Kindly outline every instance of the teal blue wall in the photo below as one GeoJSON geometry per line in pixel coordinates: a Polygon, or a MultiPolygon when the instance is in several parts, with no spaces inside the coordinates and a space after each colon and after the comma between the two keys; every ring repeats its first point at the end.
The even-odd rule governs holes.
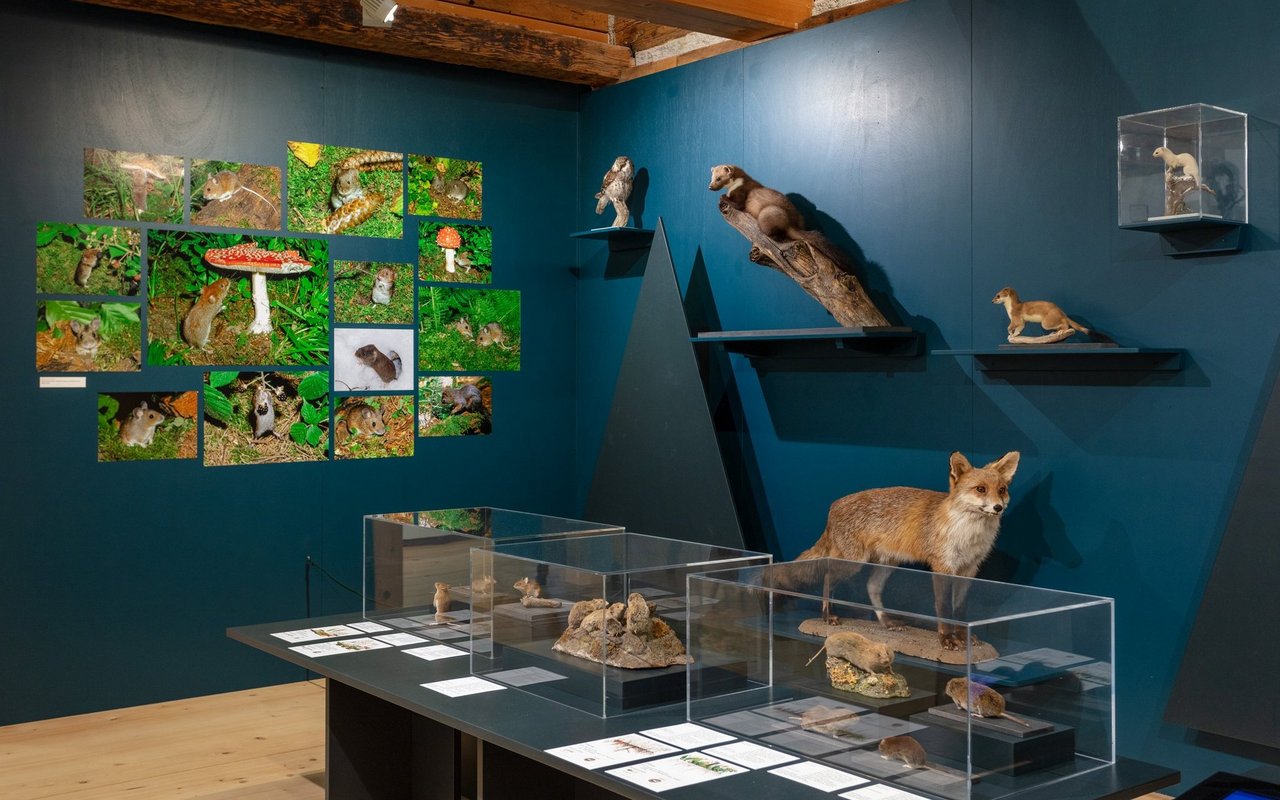
{"type": "MultiPolygon", "coordinates": [[[[8,629],[0,658],[0,724],[301,679],[302,672],[225,638],[225,627],[304,616],[304,559],[309,555],[350,586],[360,587],[362,513],[483,503],[560,514],[575,512],[572,478],[574,295],[571,240],[579,90],[572,87],[337,50],[68,3],[47,3],[24,13],[0,12],[7,45],[0,52],[0,111],[5,187],[0,193],[0,246],[9,283],[10,306],[0,321],[1,418],[6,419],[0,531],[0,604],[8,629]],[[96,392],[103,390],[196,389],[202,377],[199,368],[146,369],[141,375],[90,375],[88,390],[39,390],[33,373],[34,233],[38,220],[80,220],[82,150],[90,146],[284,165],[286,139],[466,157],[484,161],[485,220],[495,231],[495,286],[523,291],[523,370],[494,376],[494,433],[486,438],[419,440],[413,459],[203,469],[195,462],[96,464],[96,392]]],[[[412,261],[417,234],[403,241],[332,239],[332,258],[412,261]]],[[[311,581],[314,613],[359,609],[359,600],[320,577],[311,581]]]]}
{"type": "MultiPolygon", "coordinates": [[[[711,165],[737,162],[766,184],[799,196],[811,222],[865,258],[867,282],[902,322],[925,332],[927,349],[993,347],[1002,341],[1007,320],[989,298],[1008,283],[1028,297],[1051,299],[1124,344],[1187,348],[1188,368],[1177,374],[1001,381],[976,372],[969,361],[942,356],[815,370],[757,370],[735,357],[721,409],[721,437],[735,454],[728,464],[752,543],[789,558],[815,541],[834,498],[886,484],[946,488],[947,453],[956,448],[984,460],[1015,448],[1024,454],[1001,537],[984,573],[992,578],[1116,597],[1119,752],[1179,768],[1193,782],[1214,769],[1250,770],[1258,762],[1219,752],[1188,730],[1162,723],[1166,702],[1275,369],[1280,281],[1277,136],[1280,18],[1271,2],[1196,3],[1185,0],[912,0],[887,9],[593,93],[583,100],[580,197],[587,197],[614,156],[626,152],[649,174],[642,223],[666,222],[679,279],[702,317],[708,292],[722,329],[800,328],[832,325],[828,314],[783,276],[746,261],[747,242],[721,219],[707,184],[711,165]],[[1250,113],[1250,239],[1242,254],[1186,260],[1162,257],[1155,234],[1118,230],[1115,207],[1115,116],[1193,102],[1213,103],[1250,113]]],[[[582,245],[579,301],[579,492],[588,486],[639,281],[596,246],[582,245]]],[[[581,201],[579,227],[598,224],[581,201]]]]}

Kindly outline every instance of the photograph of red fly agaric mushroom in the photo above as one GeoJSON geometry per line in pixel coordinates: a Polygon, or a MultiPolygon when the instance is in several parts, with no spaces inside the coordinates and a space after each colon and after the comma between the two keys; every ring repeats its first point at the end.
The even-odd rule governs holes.
{"type": "Polygon", "coordinates": [[[327,460],[329,456],[330,399],[328,373],[322,372],[273,371],[215,371],[206,373],[203,390],[204,409],[202,428],[204,466],[242,465],[327,460]]]}
{"type": "Polygon", "coordinates": [[[408,206],[409,214],[473,220],[480,220],[482,212],[482,162],[445,157],[409,154],[408,206]]]}
{"type": "Polygon", "coordinates": [[[153,230],[148,235],[148,336],[146,363],[150,366],[183,364],[206,365],[321,365],[329,363],[330,307],[327,242],[316,239],[261,237],[189,231],[153,230]]]}
{"type": "Polygon", "coordinates": [[[488,226],[459,224],[455,225],[429,221],[421,221],[419,229],[419,276],[422,281],[486,284],[492,282],[492,231],[488,226]]]}
{"type": "Polygon", "coordinates": [[[403,175],[404,155],[398,152],[332,146],[292,141],[288,143],[287,170],[288,204],[288,229],[292,231],[388,238],[402,238],[404,208],[403,175]]]}

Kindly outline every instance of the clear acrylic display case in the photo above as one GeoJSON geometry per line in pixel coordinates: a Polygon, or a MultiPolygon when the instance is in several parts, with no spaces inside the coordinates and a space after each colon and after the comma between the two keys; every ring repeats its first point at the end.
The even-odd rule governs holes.
{"type": "Polygon", "coordinates": [[[940,618],[935,603],[934,574],[828,558],[689,575],[687,603],[700,612],[689,617],[688,719],[902,789],[947,798],[998,798],[1111,765],[1115,760],[1113,669],[1113,603],[1112,599],[980,580],[937,576],[950,616],[940,618]],[[876,698],[833,686],[831,676],[849,677],[845,662],[817,655],[830,631],[862,635],[871,647],[845,635],[838,640],[841,655],[875,654],[875,642],[893,647],[892,677],[884,674],[883,658],[862,661],[871,671],[862,687],[900,682],[898,696],[876,698]],[[883,577],[882,610],[900,631],[889,631],[878,620],[867,590],[883,577]],[[958,708],[949,691],[988,712],[1003,706],[1005,717],[978,718],[958,708]],[[940,647],[940,621],[961,645],[956,651],[940,647]],[[717,663],[742,672],[737,686],[709,666],[717,663]],[[840,624],[824,628],[823,602],[840,624]],[[963,597],[958,609],[950,598],[963,597]]]}
{"type": "MultiPolygon", "coordinates": [[[[766,553],[624,532],[603,535],[496,544],[491,550],[472,550],[471,583],[492,581],[495,588],[487,603],[476,601],[475,616],[488,614],[491,624],[471,626],[471,671],[598,716],[611,716],[644,708],[685,701],[686,681],[684,663],[637,668],[607,665],[554,649],[563,637],[565,647],[610,652],[613,658],[624,658],[618,650],[632,647],[637,640],[623,638],[640,634],[646,641],[661,638],[655,648],[670,656],[668,630],[687,647],[686,620],[697,611],[686,606],[686,575],[702,570],[770,564],[772,557],[766,553]],[[606,606],[596,617],[599,627],[583,618],[576,637],[567,634],[575,602],[599,600],[606,606]],[[524,605],[515,584],[526,579],[538,582],[545,603],[524,605]],[[635,592],[645,601],[627,603],[635,592]],[[605,619],[613,605],[614,622],[605,619]]],[[[712,654],[707,669],[724,664],[724,659],[712,654]]],[[[725,673],[740,680],[741,670],[725,673]]]]}
{"type": "Polygon", "coordinates": [[[622,531],[619,526],[489,507],[474,507],[367,515],[364,520],[363,571],[363,597],[367,619],[394,618],[405,628],[411,622],[421,625],[435,624],[436,582],[448,584],[453,621],[463,621],[472,599],[469,552],[474,547],[490,547],[496,542],[511,542],[622,531]]]}
{"type": "Polygon", "coordinates": [[[1248,223],[1247,165],[1247,114],[1204,104],[1194,104],[1118,117],[1118,210],[1120,227],[1148,230],[1162,230],[1200,223],[1242,225],[1248,223]]]}

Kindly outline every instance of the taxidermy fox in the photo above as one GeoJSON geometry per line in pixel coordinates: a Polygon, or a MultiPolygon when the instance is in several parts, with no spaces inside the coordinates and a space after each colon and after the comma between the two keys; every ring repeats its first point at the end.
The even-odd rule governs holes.
{"type": "MultiPolygon", "coordinates": [[[[923,561],[935,573],[934,586],[937,617],[952,617],[964,600],[960,586],[944,576],[973,577],[994,546],[1002,513],[1008,507],[1010,483],[1018,467],[1020,454],[1013,450],[996,461],[976,469],[961,452],[950,455],[950,487],[948,492],[902,487],[865,490],[842,498],[832,504],[824,531],[816,543],[797,558],[806,559],[829,557],[886,565],[923,561]]],[[[878,568],[867,578],[867,591],[879,620],[887,629],[902,629],[902,625],[883,614],[882,591],[890,571],[878,568]]],[[[965,646],[951,626],[939,621],[941,644],[949,650],[965,646]]]]}

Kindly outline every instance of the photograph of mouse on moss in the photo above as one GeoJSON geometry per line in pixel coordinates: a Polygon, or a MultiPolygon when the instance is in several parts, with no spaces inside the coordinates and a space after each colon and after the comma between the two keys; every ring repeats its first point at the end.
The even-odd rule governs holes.
{"type": "Polygon", "coordinates": [[[473,220],[481,219],[483,200],[483,170],[481,162],[447,157],[409,154],[408,207],[409,214],[473,220]]]}
{"type": "Polygon", "coordinates": [[[124,392],[100,393],[97,400],[98,458],[100,462],[183,459],[195,459],[197,455],[197,423],[198,393],[194,391],[179,392],[124,392]]]}
{"type": "Polygon", "coordinates": [[[213,227],[229,227],[279,231],[281,227],[281,171],[278,167],[225,161],[196,159],[192,163],[191,196],[191,224],[213,227]]]}
{"type": "Polygon", "coordinates": [[[148,232],[148,365],[323,365],[329,363],[329,331],[328,243],[319,239],[287,238],[159,229],[148,232]]]}
{"type": "Polygon", "coordinates": [[[106,295],[135,295],[139,294],[141,271],[141,232],[138,228],[102,225],[44,222],[36,226],[36,292],[42,294],[106,295]]]}
{"type": "Polygon", "coordinates": [[[362,261],[334,261],[334,309],[335,321],[340,324],[391,324],[412,325],[414,306],[414,264],[408,263],[366,262],[362,261]]]}
{"type": "Polygon", "coordinates": [[[412,395],[346,397],[334,412],[334,452],[337,460],[412,456],[414,451],[414,412],[412,395]]]}
{"type": "Polygon", "coordinates": [[[141,368],[141,337],[140,304],[136,302],[90,303],[65,300],[40,300],[36,306],[36,372],[135,372],[141,368]]]}
{"type": "Polygon", "coordinates": [[[492,384],[489,378],[477,376],[429,376],[418,379],[418,436],[426,437],[473,435],[486,435],[492,432],[492,384]]]}
{"type": "Polygon", "coordinates": [[[419,314],[418,369],[422,372],[514,371],[520,369],[521,325],[520,292],[513,290],[495,290],[434,286],[419,287],[419,314]]]}
{"type": "Polygon", "coordinates": [[[203,390],[204,410],[202,424],[204,466],[220,466],[328,460],[329,456],[329,375],[324,372],[255,372],[216,371],[206,373],[203,390]]]}
{"type": "Polygon", "coordinates": [[[295,231],[398,239],[403,236],[404,195],[403,188],[404,155],[398,152],[342,147],[292,141],[288,143],[287,182],[289,203],[288,230],[295,231]]]}
{"type": "Polygon", "coordinates": [[[492,230],[488,226],[458,224],[454,225],[422,220],[419,227],[419,277],[422,281],[485,284],[492,282],[493,252],[492,230]]]}
{"type": "Polygon", "coordinates": [[[183,157],[109,150],[87,147],[84,151],[83,194],[84,214],[86,218],[154,222],[183,223],[185,166],[183,157]]]}

